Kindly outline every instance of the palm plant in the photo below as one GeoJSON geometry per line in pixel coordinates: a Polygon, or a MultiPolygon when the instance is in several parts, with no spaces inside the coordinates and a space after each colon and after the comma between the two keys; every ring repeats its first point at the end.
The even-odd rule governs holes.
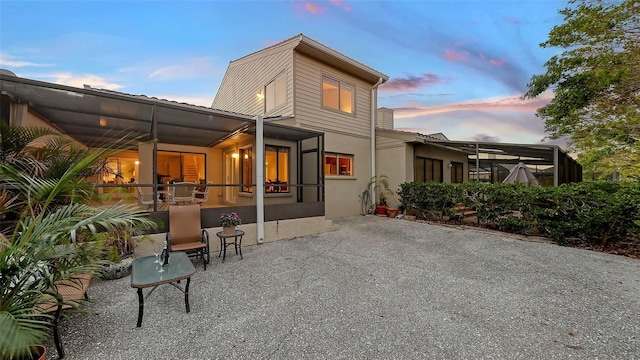
{"type": "MultiPolygon", "coordinates": [[[[104,247],[98,240],[100,231],[111,232],[124,227],[146,230],[153,228],[158,224],[147,213],[132,205],[116,205],[98,208],[85,203],[91,195],[86,184],[81,181],[98,161],[121,148],[112,150],[86,150],[81,157],[76,153],[67,155],[69,166],[57,177],[43,177],[51,168],[48,164],[55,164],[58,159],[51,159],[54,153],[38,158],[31,155],[35,152],[12,152],[0,163],[0,187],[7,200],[2,205],[4,210],[13,211],[16,221],[8,233],[0,235],[0,335],[0,358],[10,359],[25,356],[32,352],[35,346],[44,342],[51,319],[50,315],[38,314],[38,307],[45,295],[53,289],[56,282],[73,279],[78,274],[94,272],[100,268],[100,261],[104,247]],[[23,163],[43,164],[37,172],[22,171],[23,163]]],[[[2,133],[4,145],[6,133],[2,133]]]]}

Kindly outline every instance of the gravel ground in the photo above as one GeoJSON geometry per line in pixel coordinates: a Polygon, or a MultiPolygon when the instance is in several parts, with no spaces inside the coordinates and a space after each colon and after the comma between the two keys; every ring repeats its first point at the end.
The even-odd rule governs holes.
{"type": "MultiPolygon", "coordinates": [[[[243,248],[244,259],[229,253],[224,264],[215,256],[205,272],[198,261],[190,290],[191,313],[185,313],[183,295],[172,286],[161,286],[147,300],[142,328],[136,328],[137,297],[129,278],[109,281],[94,280],[88,292],[94,303],[87,307],[88,315],[75,314],[61,324],[61,332],[68,359],[520,359],[640,359],[640,261],[618,256],[517,239],[504,234],[466,228],[442,226],[370,216],[360,216],[336,220],[341,229],[333,232],[243,248]]],[[[54,347],[48,347],[49,359],[58,357],[54,347]]]]}

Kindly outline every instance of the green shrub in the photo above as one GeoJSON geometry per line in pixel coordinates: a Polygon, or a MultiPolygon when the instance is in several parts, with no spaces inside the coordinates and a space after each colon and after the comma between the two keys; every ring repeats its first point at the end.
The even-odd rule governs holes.
{"type": "Polygon", "coordinates": [[[425,183],[407,183],[401,184],[400,196],[402,205],[407,209],[415,209],[424,214],[439,214],[440,218],[454,213],[456,204],[461,203],[477,212],[478,222],[507,232],[522,233],[531,231],[535,228],[558,243],[564,244],[567,237],[579,237],[604,244],[626,238],[631,234],[640,232],[640,182],[613,182],[598,181],[562,185],[557,187],[528,187],[521,184],[485,184],[474,182],[459,184],[450,184],[433,182],[425,183]]]}

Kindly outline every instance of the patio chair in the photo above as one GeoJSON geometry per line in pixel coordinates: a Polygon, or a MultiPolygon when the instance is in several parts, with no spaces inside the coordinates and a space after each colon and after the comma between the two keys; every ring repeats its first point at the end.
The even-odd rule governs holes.
{"type": "Polygon", "coordinates": [[[59,326],[62,310],[80,307],[82,299],[88,300],[87,290],[90,284],[92,274],[79,274],[68,280],[60,281],[55,283],[56,287],[52,291],[45,293],[36,308],[37,313],[42,314],[53,313],[53,316],[51,325],[53,329],[54,341],[59,359],[65,358],[65,352],[60,337],[59,326]]]}
{"type": "MultiPolygon", "coordinates": [[[[137,188],[138,196],[138,200],[141,205],[145,205],[147,206],[146,210],[150,210],[154,205],[154,193],[152,192],[147,193],[142,191],[141,187],[135,187],[137,188]]],[[[158,207],[160,207],[164,201],[160,198],[160,194],[159,192],[156,196],[158,207]]]]}
{"type": "Polygon", "coordinates": [[[194,198],[194,193],[196,185],[195,183],[183,182],[178,182],[171,185],[170,188],[171,197],[170,198],[170,204],[174,205],[180,203],[192,203],[194,198]]]}
{"type": "Polygon", "coordinates": [[[194,190],[193,197],[193,202],[198,204],[202,204],[208,200],[208,194],[210,190],[211,186],[199,186],[194,190]]]}
{"type": "Polygon", "coordinates": [[[199,256],[203,261],[205,270],[210,260],[209,247],[209,235],[206,229],[201,229],[201,221],[200,206],[196,204],[180,206],[169,205],[169,231],[166,235],[167,244],[169,251],[178,251],[185,252],[190,256],[199,256]]]}

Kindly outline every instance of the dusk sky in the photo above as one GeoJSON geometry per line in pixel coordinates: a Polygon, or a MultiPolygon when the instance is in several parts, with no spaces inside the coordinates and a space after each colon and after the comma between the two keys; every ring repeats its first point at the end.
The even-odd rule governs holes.
{"type": "Polygon", "coordinates": [[[230,61],[301,33],[389,76],[390,80],[380,88],[378,105],[394,109],[396,129],[427,134],[441,132],[452,140],[475,140],[520,143],[539,143],[544,136],[544,123],[535,116],[535,109],[550,101],[551,92],[533,100],[521,100],[531,76],[544,73],[544,63],[560,49],[540,49],[552,27],[564,21],[557,11],[567,6],[567,1],[343,1],[82,1],[0,1],[0,67],[26,78],[80,87],[87,83],[93,87],[151,96],[205,106],[210,106],[230,61]]]}

